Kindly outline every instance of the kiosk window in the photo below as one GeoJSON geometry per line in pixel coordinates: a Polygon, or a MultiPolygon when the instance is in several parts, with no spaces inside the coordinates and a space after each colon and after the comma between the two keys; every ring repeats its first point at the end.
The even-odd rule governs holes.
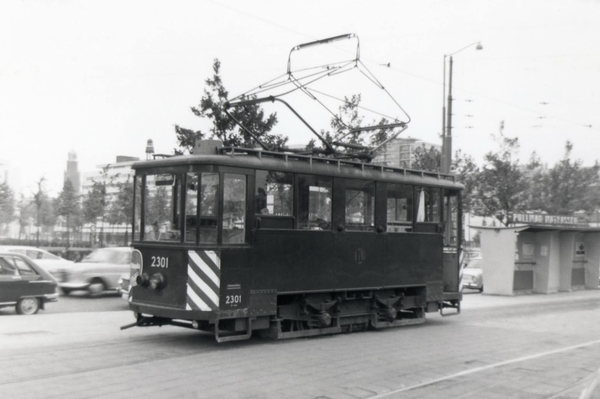
{"type": "Polygon", "coordinates": [[[332,178],[323,176],[301,175],[297,175],[298,187],[298,229],[325,230],[331,230],[332,200],[332,178]]]}
{"type": "Polygon", "coordinates": [[[346,180],[345,203],[345,217],[346,229],[350,231],[374,231],[374,209],[375,183],[359,180],[346,180]]]}
{"type": "Polygon", "coordinates": [[[409,185],[396,184],[388,183],[387,188],[387,231],[392,233],[401,232],[408,232],[412,231],[413,211],[413,187],[409,185]]]}

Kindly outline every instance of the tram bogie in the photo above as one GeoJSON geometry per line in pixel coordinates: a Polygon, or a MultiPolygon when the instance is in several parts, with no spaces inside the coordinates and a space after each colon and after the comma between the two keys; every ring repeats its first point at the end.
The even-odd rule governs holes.
{"type": "Polygon", "coordinates": [[[303,156],[282,156],[278,153],[230,148],[211,155],[190,155],[134,164],[136,195],[130,308],[137,314],[137,327],[170,324],[211,332],[219,342],[248,339],[255,331],[274,338],[302,337],[423,323],[427,311],[459,311],[461,296],[458,285],[458,256],[461,231],[460,192],[462,188],[451,176],[382,167],[303,156]]]}

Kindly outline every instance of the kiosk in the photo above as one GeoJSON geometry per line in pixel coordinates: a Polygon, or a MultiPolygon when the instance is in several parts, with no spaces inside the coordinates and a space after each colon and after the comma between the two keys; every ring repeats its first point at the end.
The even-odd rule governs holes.
{"type": "Polygon", "coordinates": [[[576,225],[576,218],[525,214],[513,216],[515,222],[530,221],[535,223],[521,224],[514,227],[485,227],[471,226],[481,233],[481,249],[483,268],[484,294],[508,295],[538,293],[548,294],[556,292],[598,288],[600,275],[600,229],[576,225]]]}

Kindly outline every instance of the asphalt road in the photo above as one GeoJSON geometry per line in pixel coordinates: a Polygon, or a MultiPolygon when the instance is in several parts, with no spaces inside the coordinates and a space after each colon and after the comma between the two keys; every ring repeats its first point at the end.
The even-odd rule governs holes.
{"type": "MultiPolygon", "coordinates": [[[[136,328],[120,331],[119,326],[133,322],[129,311],[61,312],[24,316],[9,314],[0,317],[0,397],[55,398],[255,398],[359,398],[372,399],[395,398],[496,398],[559,399],[576,398],[600,366],[600,290],[579,292],[515,297],[495,297],[465,292],[462,314],[450,318],[428,313],[428,321],[423,325],[294,340],[276,341],[253,337],[248,341],[217,344],[211,335],[177,327],[136,328]]],[[[111,304],[118,297],[98,298],[70,298],[62,305],[111,304]]]]}

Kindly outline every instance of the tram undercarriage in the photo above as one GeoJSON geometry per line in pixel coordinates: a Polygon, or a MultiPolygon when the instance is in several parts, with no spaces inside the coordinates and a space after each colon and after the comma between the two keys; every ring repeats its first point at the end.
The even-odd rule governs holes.
{"type": "Polygon", "coordinates": [[[392,327],[420,324],[425,323],[425,313],[439,311],[444,316],[458,314],[460,310],[460,294],[451,296],[442,301],[427,302],[425,286],[397,289],[348,291],[329,293],[282,295],[277,296],[277,315],[251,315],[247,317],[221,318],[214,320],[182,320],[156,316],[151,317],[138,313],[136,322],[120,328],[172,325],[191,328],[212,333],[218,342],[225,342],[249,339],[254,332],[263,337],[275,339],[285,339],[380,329],[392,327]],[[449,308],[456,310],[448,314],[442,311],[449,308]]]}

